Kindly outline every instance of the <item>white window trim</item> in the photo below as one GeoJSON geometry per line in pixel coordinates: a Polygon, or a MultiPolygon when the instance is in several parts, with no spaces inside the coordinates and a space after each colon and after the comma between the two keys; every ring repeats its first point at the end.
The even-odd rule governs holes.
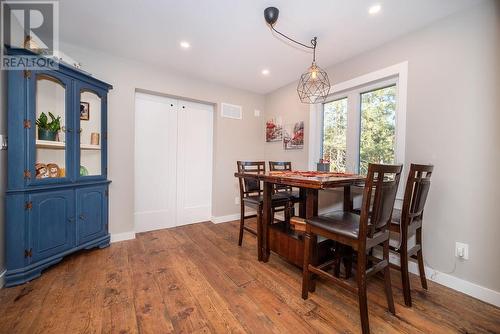
{"type": "MultiPolygon", "coordinates": [[[[355,89],[357,87],[363,86],[369,89],[368,85],[377,83],[395,78],[397,78],[397,82],[396,121],[396,163],[404,163],[405,159],[406,116],[407,102],[407,90],[408,62],[406,61],[355,78],[338,84],[333,85],[331,90],[335,92],[326,99],[331,101],[343,97],[342,92],[355,89]]],[[[322,117],[323,108],[323,104],[315,104],[310,106],[310,121],[308,163],[310,169],[315,170],[320,157],[322,117]]],[[[348,150],[350,146],[348,142],[348,150]]]]}

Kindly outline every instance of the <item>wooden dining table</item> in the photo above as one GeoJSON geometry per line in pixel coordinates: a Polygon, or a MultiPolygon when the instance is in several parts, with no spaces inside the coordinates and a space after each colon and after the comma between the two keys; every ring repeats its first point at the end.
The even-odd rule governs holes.
{"type": "MultiPolygon", "coordinates": [[[[318,194],[319,190],[338,188],[343,188],[343,205],[344,211],[350,211],[353,209],[352,205],[351,187],[363,183],[365,179],[363,176],[355,174],[297,171],[277,171],[260,174],[244,173],[235,173],[236,177],[250,178],[259,180],[263,182],[263,212],[261,232],[262,234],[258,247],[262,247],[262,262],[268,262],[271,250],[295,265],[302,267],[303,263],[304,243],[302,233],[292,230],[286,221],[277,224],[272,221],[273,219],[271,200],[275,184],[290,186],[299,189],[300,193],[301,201],[305,203],[299,211],[299,216],[306,219],[318,215],[318,194]]],[[[318,238],[318,252],[321,252],[323,248],[329,247],[328,240],[318,238]]]]}

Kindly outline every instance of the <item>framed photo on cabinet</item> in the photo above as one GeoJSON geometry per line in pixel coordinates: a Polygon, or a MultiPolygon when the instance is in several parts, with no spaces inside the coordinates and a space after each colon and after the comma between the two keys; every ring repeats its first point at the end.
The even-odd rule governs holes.
{"type": "Polygon", "coordinates": [[[89,102],[80,102],[80,120],[86,120],[88,121],[90,117],[89,118],[90,110],[90,106],[89,102]]]}

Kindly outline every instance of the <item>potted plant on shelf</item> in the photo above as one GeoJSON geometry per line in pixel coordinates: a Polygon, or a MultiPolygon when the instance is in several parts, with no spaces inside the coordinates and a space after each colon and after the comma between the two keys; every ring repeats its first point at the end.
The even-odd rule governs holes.
{"type": "Polygon", "coordinates": [[[48,113],[51,119],[49,123],[46,113],[42,112],[37,120],[36,119],[36,124],[38,128],[38,139],[41,140],[56,141],[57,134],[61,129],[60,120],[60,116],[55,117],[50,111],[48,113]]]}

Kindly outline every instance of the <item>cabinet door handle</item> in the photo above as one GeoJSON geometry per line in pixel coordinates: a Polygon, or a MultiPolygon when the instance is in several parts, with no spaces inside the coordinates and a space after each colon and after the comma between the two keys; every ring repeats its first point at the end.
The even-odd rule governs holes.
{"type": "Polygon", "coordinates": [[[75,220],[75,218],[73,217],[69,217],[68,220],[68,222],[73,223],[75,220]]]}
{"type": "Polygon", "coordinates": [[[79,217],[81,220],[85,220],[85,216],[82,214],[80,214],[79,217]]]}

